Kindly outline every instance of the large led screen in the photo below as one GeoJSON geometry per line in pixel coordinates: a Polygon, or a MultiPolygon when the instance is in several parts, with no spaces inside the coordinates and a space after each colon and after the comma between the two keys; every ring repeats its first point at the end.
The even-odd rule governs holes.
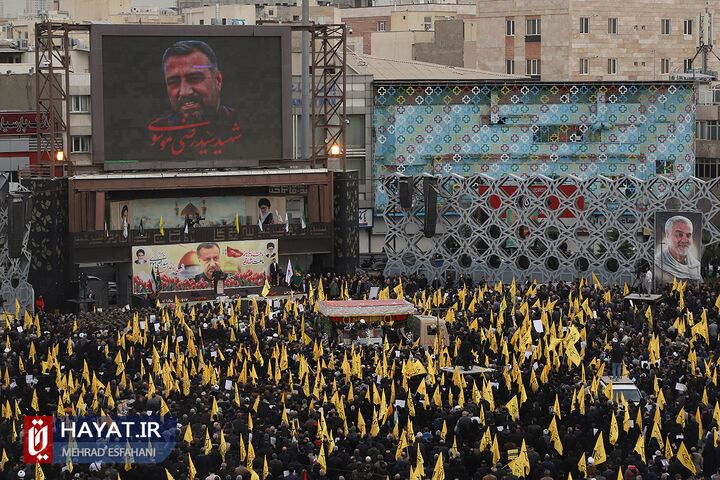
{"type": "Polygon", "coordinates": [[[106,169],[186,168],[258,166],[264,161],[278,161],[291,158],[289,29],[285,27],[159,26],[132,26],[92,25],[92,72],[93,158],[96,163],[103,163],[106,169]]]}

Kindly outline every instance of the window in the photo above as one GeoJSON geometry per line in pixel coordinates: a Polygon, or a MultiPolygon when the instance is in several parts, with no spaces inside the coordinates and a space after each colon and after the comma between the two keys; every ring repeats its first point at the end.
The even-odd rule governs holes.
{"type": "Polygon", "coordinates": [[[515,61],[511,59],[507,59],[506,62],[506,73],[509,74],[514,74],[515,72],[515,61]]]}
{"type": "Polygon", "coordinates": [[[662,19],[661,22],[661,34],[664,35],[670,35],[671,32],[670,19],[662,19]]]}
{"type": "Polygon", "coordinates": [[[579,74],[582,75],[589,75],[589,58],[581,58],[580,61],[579,74]]]}
{"type": "Polygon", "coordinates": [[[720,140],[720,121],[716,120],[710,121],[700,121],[696,122],[696,139],[705,140],[720,140]]]}
{"type": "Polygon", "coordinates": [[[618,19],[616,18],[608,18],[608,34],[617,34],[618,28],[618,19]]]}
{"type": "Polygon", "coordinates": [[[204,19],[200,19],[199,22],[200,25],[204,25],[205,24],[205,20],[204,19]]]}
{"type": "Polygon", "coordinates": [[[432,17],[430,16],[425,16],[424,19],[423,26],[425,31],[431,31],[433,30],[432,17]]]}
{"type": "Polygon", "coordinates": [[[526,62],[526,74],[529,75],[539,75],[541,74],[540,67],[540,59],[527,59],[526,62]]]}
{"type": "Polygon", "coordinates": [[[227,20],[226,18],[222,18],[221,22],[223,26],[224,25],[227,25],[227,20]]]}
{"type": "Polygon", "coordinates": [[[617,74],[617,59],[615,58],[609,58],[608,61],[608,68],[607,73],[611,75],[613,75],[617,74]]]}
{"type": "Polygon", "coordinates": [[[300,16],[298,15],[293,15],[293,21],[300,21],[300,16]]]}
{"type": "Polygon", "coordinates": [[[580,17],[580,33],[583,34],[588,34],[590,31],[590,18],[588,17],[580,17]]]}
{"type": "Polygon", "coordinates": [[[506,20],[506,36],[514,36],[515,34],[515,23],[514,19],[509,19],[511,20],[506,20]]]}
{"type": "Polygon", "coordinates": [[[696,121],[696,139],[706,139],[705,134],[706,136],[707,126],[707,121],[696,121]]]}
{"type": "Polygon", "coordinates": [[[526,19],[526,35],[541,35],[541,23],[539,18],[534,19],[526,19]]]}
{"type": "Polygon", "coordinates": [[[72,135],[71,138],[71,153],[90,153],[90,135],[72,135]]]}
{"type": "Polygon", "coordinates": [[[71,95],[71,113],[89,113],[90,95],[71,95]]]}
{"type": "Polygon", "coordinates": [[[683,31],[684,35],[692,35],[693,33],[693,20],[689,19],[691,20],[684,20],[684,26],[683,31]]]}
{"type": "Polygon", "coordinates": [[[696,158],[695,172],[695,176],[702,179],[710,179],[717,178],[720,174],[720,165],[718,159],[714,158],[696,158]]]}
{"type": "Polygon", "coordinates": [[[684,72],[687,72],[691,70],[692,68],[693,60],[692,58],[688,58],[684,60],[684,72]]]}
{"type": "Polygon", "coordinates": [[[350,114],[345,117],[348,122],[346,126],[346,143],[348,148],[365,148],[365,115],[359,114],[350,115],[350,114]]]}
{"type": "Polygon", "coordinates": [[[378,21],[378,31],[386,31],[386,21],[378,21]]]}
{"type": "Polygon", "coordinates": [[[664,58],[662,59],[661,60],[661,74],[669,74],[670,72],[670,59],[668,58],[664,58]]]}

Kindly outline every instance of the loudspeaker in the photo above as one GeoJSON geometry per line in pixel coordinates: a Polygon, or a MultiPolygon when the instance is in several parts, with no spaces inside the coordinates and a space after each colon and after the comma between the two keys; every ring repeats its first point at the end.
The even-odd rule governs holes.
{"type": "Polygon", "coordinates": [[[24,236],[26,232],[26,224],[27,210],[25,198],[11,195],[8,199],[8,244],[9,256],[12,258],[17,258],[21,256],[24,236]]]}
{"type": "Polygon", "coordinates": [[[412,195],[414,183],[413,178],[405,176],[398,179],[399,198],[400,206],[404,209],[412,209],[412,195]]]}
{"type": "Polygon", "coordinates": [[[423,193],[425,209],[423,232],[425,237],[432,237],[435,235],[436,227],[438,182],[436,177],[428,176],[423,177],[423,193]]]}

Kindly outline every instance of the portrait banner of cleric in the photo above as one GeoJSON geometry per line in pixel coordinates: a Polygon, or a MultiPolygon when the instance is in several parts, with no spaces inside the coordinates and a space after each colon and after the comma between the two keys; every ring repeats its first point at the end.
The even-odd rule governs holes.
{"type": "Polygon", "coordinates": [[[171,108],[170,112],[158,118],[153,119],[148,126],[151,145],[154,149],[176,156],[195,155],[211,157],[221,155],[225,149],[236,143],[242,136],[238,122],[238,110],[221,103],[221,93],[223,85],[223,74],[219,67],[215,51],[206,43],[199,40],[182,40],[173,44],[165,50],[162,59],[162,66],[169,103],[171,108]]]}
{"type": "Polygon", "coordinates": [[[656,284],[672,283],[674,279],[702,283],[700,255],[699,248],[699,236],[702,218],[700,213],[658,212],[656,216],[656,238],[654,263],[656,284]]]}

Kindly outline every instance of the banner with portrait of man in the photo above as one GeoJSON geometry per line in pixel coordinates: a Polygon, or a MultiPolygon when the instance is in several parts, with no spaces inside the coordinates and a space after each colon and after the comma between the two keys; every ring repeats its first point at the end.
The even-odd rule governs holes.
{"type": "Polygon", "coordinates": [[[186,243],[169,245],[137,246],[132,248],[133,286],[133,294],[155,294],[159,292],[175,292],[213,289],[216,273],[223,273],[227,275],[224,284],[226,290],[239,287],[262,286],[270,273],[271,265],[278,260],[278,239],[221,242],[186,243]]]}
{"type": "Polygon", "coordinates": [[[674,279],[696,283],[702,283],[701,268],[702,246],[701,240],[703,215],[699,212],[675,212],[665,211],[656,213],[655,220],[655,242],[654,271],[655,285],[660,286],[667,283],[673,283],[674,279]]]}

